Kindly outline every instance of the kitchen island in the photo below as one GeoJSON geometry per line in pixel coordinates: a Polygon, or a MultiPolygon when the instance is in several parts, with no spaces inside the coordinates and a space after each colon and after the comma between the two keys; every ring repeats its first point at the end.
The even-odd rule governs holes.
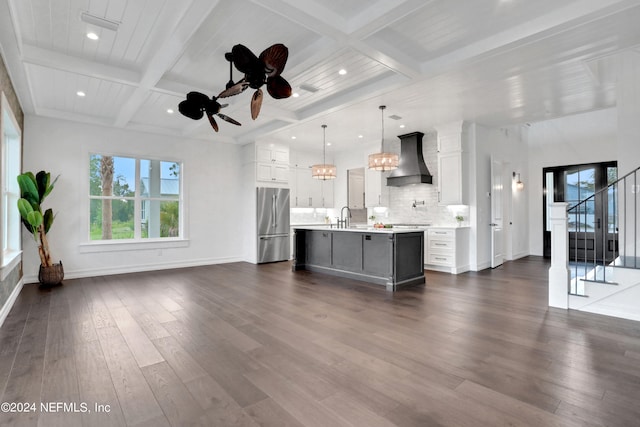
{"type": "Polygon", "coordinates": [[[387,290],[394,291],[402,287],[425,283],[423,266],[424,252],[424,231],[417,229],[369,228],[332,228],[307,226],[294,228],[294,259],[292,270],[308,270],[367,282],[385,286],[387,290]]]}

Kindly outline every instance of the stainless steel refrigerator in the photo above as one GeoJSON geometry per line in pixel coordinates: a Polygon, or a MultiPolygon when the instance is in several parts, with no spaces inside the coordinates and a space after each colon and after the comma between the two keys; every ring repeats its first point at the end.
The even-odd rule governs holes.
{"type": "Polygon", "coordinates": [[[257,207],[258,263],[263,263],[288,260],[290,252],[290,196],[289,189],[283,188],[269,188],[259,187],[257,190],[257,207]]]}

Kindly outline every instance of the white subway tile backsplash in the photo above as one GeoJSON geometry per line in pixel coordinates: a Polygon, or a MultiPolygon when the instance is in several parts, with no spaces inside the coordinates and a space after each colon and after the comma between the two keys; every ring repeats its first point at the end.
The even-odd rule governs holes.
{"type": "MultiPolygon", "coordinates": [[[[389,187],[389,208],[382,218],[371,210],[369,215],[376,215],[377,220],[387,223],[429,223],[441,225],[456,225],[455,214],[445,206],[438,206],[437,167],[437,138],[435,133],[427,133],[423,138],[423,153],[425,162],[433,178],[433,184],[418,184],[399,187],[389,187]],[[414,201],[418,202],[414,208],[414,201]]],[[[400,141],[396,140],[387,144],[389,151],[400,152],[400,141]]],[[[468,213],[465,219],[468,220],[468,213]]]]}

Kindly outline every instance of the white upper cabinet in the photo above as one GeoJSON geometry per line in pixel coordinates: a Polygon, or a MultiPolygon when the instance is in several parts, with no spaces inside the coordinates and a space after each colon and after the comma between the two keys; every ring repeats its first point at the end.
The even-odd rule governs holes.
{"type": "Polygon", "coordinates": [[[257,144],[256,147],[256,161],[259,163],[276,163],[289,165],[289,149],[287,146],[275,144],[257,144]]]}
{"type": "Polygon", "coordinates": [[[456,122],[443,126],[437,127],[438,135],[438,153],[437,157],[438,165],[438,203],[443,206],[452,205],[464,205],[468,204],[467,178],[468,170],[467,163],[466,134],[463,127],[463,122],[456,122]]]}
{"type": "Polygon", "coordinates": [[[270,143],[266,144],[256,144],[256,181],[284,184],[289,183],[289,149],[286,145],[273,144],[270,143]]]}
{"type": "Polygon", "coordinates": [[[312,178],[311,165],[321,162],[322,156],[318,157],[318,154],[299,151],[295,151],[291,153],[291,170],[289,175],[293,181],[291,183],[291,207],[330,208],[334,207],[334,180],[329,180],[324,181],[312,178]]]}

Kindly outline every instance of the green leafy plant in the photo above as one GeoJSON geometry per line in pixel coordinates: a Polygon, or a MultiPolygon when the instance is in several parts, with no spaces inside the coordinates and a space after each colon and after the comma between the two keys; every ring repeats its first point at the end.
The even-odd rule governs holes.
{"type": "Polygon", "coordinates": [[[43,212],[42,209],[42,203],[46,197],[50,194],[58,178],[57,176],[51,183],[50,172],[40,171],[35,175],[31,172],[27,172],[20,175],[17,178],[21,193],[21,197],[17,203],[23,224],[28,231],[33,234],[35,240],[38,245],[38,249],[41,262],[41,265],[49,267],[53,265],[49,249],[48,241],[46,236],[53,223],[55,216],[50,208],[43,212]]]}
{"type": "Polygon", "coordinates": [[[464,219],[464,217],[460,215],[458,215],[454,218],[459,222],[462,222],[464,219]]]}

